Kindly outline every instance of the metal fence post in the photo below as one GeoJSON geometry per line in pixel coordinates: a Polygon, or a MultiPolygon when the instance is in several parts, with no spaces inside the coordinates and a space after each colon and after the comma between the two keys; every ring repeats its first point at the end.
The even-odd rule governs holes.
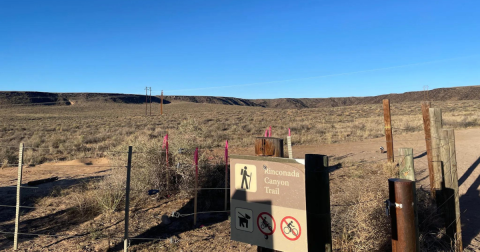
{"type": "Polygon", "coordinates": [[[129,203],[130,183],[131,166],[132,152],[132,146],[129,146],[128,155],[127,171],[126,182],[126,191],[125,212],[125,223],[124,244],[124,252],[128,252],[128,246],[129,236],[128,232],[129,226],[129,203]]]}
{"type": "Polygon", "coordinates": [[[18,233],[19,229],[20,211],[21,188],[22,178],[23,160],[24,144],[25,143],[20,143],[19,151],[18,170],[17,188],[16,203],[16,212],[15,223],[14,244],[14,250],[18,250],[18,233]]]}
{"type": "Polygon", "coordinates": [[[306,201],[307,223],[307,229],[308,251],[319,251],[332,252],[332,247],[331,222],[330,203],[329,175],[328,162],[328,156],[315,154],[305,154],[305,191],[306,201]]]}
{"type": "Polygon", "coordinates": [[[291,132],[289,127],[288,132],[287,141],[288,153],[289,159],[293,159],[292,145],[291,138],[291,132]]]}
{"type": "Polygon", "coordinates": [[[198,188],[198,146],[195,150],[194,156],[195,174],[195,188],[194,209],[194,225],[198,224],[197,223],[197,206],[198,188]]]}

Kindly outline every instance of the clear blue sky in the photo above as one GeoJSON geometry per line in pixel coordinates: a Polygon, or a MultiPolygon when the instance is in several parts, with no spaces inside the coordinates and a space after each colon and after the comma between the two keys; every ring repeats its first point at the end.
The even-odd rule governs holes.
{"type": "Polygon", "coordinates": [[[151,86],[155,95],[162,89],[169,95],[205,95],[253,98],[365,96],[423,90],[424,84],[431,88],[473,85],[480,85],[480,1],[293,1],[276,0],[160,1],[102,1],[0,0],[0,90],[63,92],[96,92],[141,93],[145,86],[151,86]]]}

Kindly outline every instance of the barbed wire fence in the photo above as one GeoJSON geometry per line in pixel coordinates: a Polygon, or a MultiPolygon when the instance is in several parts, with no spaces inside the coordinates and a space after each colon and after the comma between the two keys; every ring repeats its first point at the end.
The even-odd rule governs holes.
{"type": "MultiPolygon", "coordinates": [[[[230,188],[227,188],[227,181],[222,181],[228,177],[221,171],[227,171],[226,163],[216,164],[208,164],[210,158],[205,156],[202,164],[198,165],[198,148],[194,149],[180,148],[177,153],[184,156],[188,155],[193,157],[192,152],[196,152],[196,160],[191,159],[192,163],[196,161],[197,165],[179,162],[175,162],[173,157],[164,156],[169,151],[163,150],[157,154],[161,155],[164,162],[167,157],[172,165],[167,167],[161,167],[164,173],[170,171],[170,177],[165,179],[170,182],[161,183],[154,187],[147,189],[128,188],[125,184],[124,189],[130,192],[148,193],[150,195],[162,194],[169,197],[169,194],[182,192],[188,195],[202,191],[225,191],[225,195],[230,188]],[[195,176],[200,182],[199,187],[192,187],[190,181],[192,176],[199,167],[201,172],[195,176]],[[212,181],[218,182],[215,186],[212,181]],[[216,179],[211,180],[213,175],[216,179]]],[[[32,149],[36,150],[45,149],[28,146],[21,146],[19,153],[19,162],[15,164],[8,164],[3,167],[18,167],[19,171],[18,186],[7,186],[12,189],[17,188],[18,192],[17,205],[0,204],[0,208],[15,208],[20,213],[19,209],[40,210],[64,210],[58,207],[21,205],[20,196],[20,190],[40,189],[38,186],[25,186],[21,184],[21,176],[22,170],[25,166],[23,163],[23,149],[32,149]]],[[[63,237],[74,238],[83,237],[89,234],[74,235],[54,234],[46,234],[31,232],[18,232],[20,215],[17,214],[15,227],[16,231],[0,230],[1,234],[14,235],[15,242],[14,247],[18,249],[17,240],[19,235],[34,236],[63,237]]],[[[132,165],[98,165],[92,164],[88,165],[82,164],[75,165],[67,164],[62,164],[57,167],[64,167],[70,169],[93,168],[105,168],[112,172],[113,169],[128,169],[132,169],[132,165]]],[[[228,213],[226,204],[224,210],[207,211],[183,212],[175,211],[171,213],[170,218],[181,218],[190,216],[200,214],[211,214],[228,213]]],[[[116,237],[108,236],[111,238],[128,240],[150,240],[178,242],[178,239],[172,238],[167,239],[151,237],[127,237],[129,238],[121,237],[116,237]]],[[[116,155],[129,155],[130,160],[133,154],[145,155],[149,153],[138,151],[132,152],[118,151],[108,151],[104,152],[116,155]]],[[[94,177],[104,179],[104,178],[112,175],[111,173],[101,176],[94,177]]],[[[35,163],[29,165],[32,166],[45,165],[45,163],[35,163]]],[[[6,145],[0,148],[18,148],[18,147],[6,145]]],[[[112,190],[108,188],[96,188],[96,190],[112,190]]]]}

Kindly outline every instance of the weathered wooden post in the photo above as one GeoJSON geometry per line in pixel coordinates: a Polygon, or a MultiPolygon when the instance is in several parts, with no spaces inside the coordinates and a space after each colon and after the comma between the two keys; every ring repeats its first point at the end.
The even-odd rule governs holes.
{"type": "Polygon", "coordinates": [[[385,131],[387,150],[387,154],[388,162],[393,163],[394,161],[393,139],[391,124],[391,122],[390,103],[389,99],[384,99],[383,101],[384,119],[385,127],[385,131]]]}
{"type": "Polygon", "coordinates": [[[308,251],[323,251],[328,252],[332,251],[331,221],[330,208],[330,196],[329,179],[328,156],[315,154],[305,154],[305,188],[306,202],[307,224],[308,251]]]}
{"type": "Polygon", "coordinates": [[[463,251],[462,237],[460,215],[458,179],[455,145],[454,129],[442,129],[440,136],[441,136],[440,141],[441,146],[440,153],[440,157],[442,161],[443,175],[444,180],[443,191],[445,208],[445,221],[447,230],[447,234],[451,239],[455,241],[456,251],[463,251]]]}
{"type": "Polygon", "coordinates": [[[18,170],[17,188],[16,203],[16,214],[15,221],[14,242],[14,250],[18,250],[18,237],[19,229],[20,213],[21,187],[22,179],[23,161],[24,143],[20,143],[19,149],[18,170]]]}
{"type": "Polygon", "coordinates": [[[291,140],[291,132],[289,127],[288,129],[287,144],[289,158],[292,159],[293,159],[292,143],[291,140]]]}
{"type": "Polygon", "coordinates": [[[270,137],[257,137],[255,143],[255,155],[258,156],[265,156],[280,157],[284,157],[284,150],[283,139],[270,137]]]}
{"type": "Polygon", "coordinates": [[[389,199],[387,202],[387,213],[390,213],[392,222],[391,224],[392,230],[392,251],[418,251],[418,237],[415,219],[415,213],[414,208],[416,204],[415,197],[415,183],[416,182],[404,179],[389,179],[389,199]]]}
{"type": "Polygon", "coordinates": [[[430,108],[429,111],[431,132],[432,156],[432,163],[434,174],[434,184],[433,186],[436,192],[436,197],[437,205],[443,205],[443,197],[442,193],[437,193],[443,189],[441,183],[443,179],[440,155],[440,146],[441,148],[440,139],[440,132],[442,128],[442,114],[441,109],[435,108],[430,108]]]}
{"type": "Polygon", "coordinates": [[[426,145],[429,175],[430,186],[431,196],[434,200],[435,196],[435,186],[434,188],[435,182],[435,177],[433,165],[432,143],[431,140],[430,116],[429,111],[431,104],[430,102],[424,101],[426,102],[422,102],[422,109],[423,121],[425,137],[426,145]]]}
{"type": "Polygon", "coordinates": [[[130,184],[131,165],[132,153],[132,146],[129,146],[128,153],[127,169],[126,180],[126,189],[125,196],[126,194],[125,209],[125,220],[124,241],[124,252],[128,252],[129,234],[128,235],[129,227],[129,204],[130,184]]]}
{"type": "Polygon", "coordinates": [[[415,181],[414,161],[413,158],[413,149],[411,148],[400,148],[399,151],[399,160],[400,158],[399,165],[399,170],[400,178],[405,179],[412,180],[410,181],[415,181]]]}

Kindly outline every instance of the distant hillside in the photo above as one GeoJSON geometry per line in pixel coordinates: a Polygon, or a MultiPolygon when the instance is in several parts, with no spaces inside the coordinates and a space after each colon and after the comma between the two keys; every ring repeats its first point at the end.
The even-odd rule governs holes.
{"type": "MultiPolygon", "coordinates": [[[[165,96],[164,101],[165,105],[171,102],[184,102],[218,104],[244,106],[252,106],[270,108],[282,108],[286,109],[297,108],[307,108],[330,107],[346,106],[370,104],[377,104],[381,103],[383,99],[390,99],[392,103],[412,102],[416,102],[424,100],[425,92],[421,91],[397,94],[393,94],[365,97],[320,98],[301,98],[257,99],[245,99],[229,97],[197,96],[165,96]]],[[[57,93],[35,92],[0,92],[0,105],[28,105],[32,104],[43,105],[66,105],[85,104],[95,102],[106,102],[123,103],[140,104],[145,102],[145,95],[121,94],[97,93],[57,93]]],[[[441,88],[428,91],[428,99],[434,101],[480,100],[480,86],[469,86],[467,87],[441,88]]],[[[161,99],[157,96],[152,96],[152,102],[159,103],[161,99]]]]}
{"type": "MultiPolygon", "coordinates": [[[[16,92],[0,92],[0,105],[35,105],[33,104],[42,105],[66,105],[83,104],[95,102],[108,102],[125,103],[140,104],[145,102],[145,95],[122,94],[100,93],[57,93],[35,92],[16,92]]],[[[160,98],[152,96],[152,102],[158,103],[160,102],[160,98]]],[[[170,103],[169,101],[164,101],[164,105],[170,103]]]]}
{"type": "Polygon", "coordinates": [[[220,104],[229,105],[250,106],[259,106],[259,105],[251,101],[251,100],[238,98],[228,97],[223,97],[203,96],[165,96],[164,99],[170,101],[181,101],[186,102],[201,103],[220,104]]]}

